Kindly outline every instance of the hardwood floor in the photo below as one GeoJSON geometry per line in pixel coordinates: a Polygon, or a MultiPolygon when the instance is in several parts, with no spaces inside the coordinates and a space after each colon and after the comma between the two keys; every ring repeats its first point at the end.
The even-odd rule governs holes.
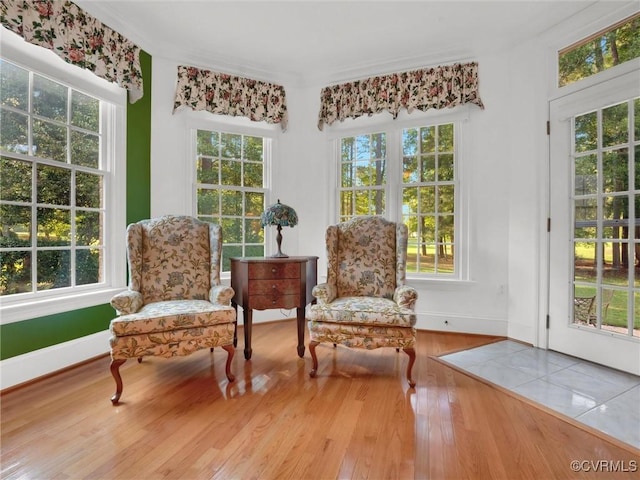
{"type": "Polygon", "coordinates": [[[240,344],[232,365],[237,380],[229,385],[224,373],[226,352],[204,350],[187,357],[171,359],[145,358],[142,364],[129,360],[121,369],[124,385],[120,406],[114,407],[109,400],[115,388],[106,357],[8,392],[1,396],[1,478],[6,479],[172,479],[469,479],[638,478],[637,472],[600,473],[591,471],[572,472],[571,461],[592,462],[611,461],[630,470],[634,460],[640,467],[640,456],[430,358],[443,353],[477,346],[496,340],[490,337],[419,331],[417,359],[413,372],[418,387],[409,390],[405,377],[407,355],[389,348],[367,352],[323,345],[317,348],[319,368],[317,378],[309,379],[310,357],[297,358],[295,320],[254,325],[252,360],[244,361],[240,344]]]}

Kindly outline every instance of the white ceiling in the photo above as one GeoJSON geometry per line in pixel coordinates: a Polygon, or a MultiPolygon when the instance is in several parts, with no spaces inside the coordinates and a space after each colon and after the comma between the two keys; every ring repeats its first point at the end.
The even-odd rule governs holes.
{"type": "Polygon", "coordinates": [[[290,82],[300,85],[344,80],[369,69],[383,75],[400,67],[407,69],[473,59],[485,51],[496,51],[542,33],[565,19],[578,13],[597,1],[451,1],[267,1],[189,1],[76,0],[84,9],[133,41],[149,53],[192,65],[275,82],[290,82]]]}

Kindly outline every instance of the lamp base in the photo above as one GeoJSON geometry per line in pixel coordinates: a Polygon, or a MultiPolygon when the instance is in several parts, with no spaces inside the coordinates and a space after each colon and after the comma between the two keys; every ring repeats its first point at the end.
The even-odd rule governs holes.
{"type": "Polygon", "coordinates": [[[278,250],[276,254],[272,255],[272,258],[288,258],[288,255],[282,253],[281,249],[282,237],[283,239],[281,232],[282,228],[281,225],[277,225],[277,235],[276,237],[278,250]]]}

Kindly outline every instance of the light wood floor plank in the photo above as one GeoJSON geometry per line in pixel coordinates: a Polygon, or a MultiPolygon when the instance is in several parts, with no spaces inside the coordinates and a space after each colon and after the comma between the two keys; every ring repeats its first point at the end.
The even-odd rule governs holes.
{"type": "MultiPolygon", "coordinates": [[[[141,364],[130,360],[121,367],[124,386],[121,405],[113,407],[109,400],[115,388],[106,356],[64,372],[3,393],[1,400],[0,479],[306,479],[492,479],[603,478],[591,472],[571,472],[571,460],[609,460],[640,464],[640,456],[544,410],[442,364],[434,356],[497,341],[497,337],[419,331],[415,371],[416,389],[409,389],[405,377],[408,355],[391,349],[364,351],[318,345],[319,368],[317,378],[309,379],[310,357],[297,358],[295,320],[254,325],[252,361],[244,361],[240,344],[232,365],[237,380],[229,384],[224,371],[226,352],[204,350],[187,357],[170,359],[146,358],[141,364]]],[[[617,472],[615,479],[637,478],[637,472],[617,472]]]]}

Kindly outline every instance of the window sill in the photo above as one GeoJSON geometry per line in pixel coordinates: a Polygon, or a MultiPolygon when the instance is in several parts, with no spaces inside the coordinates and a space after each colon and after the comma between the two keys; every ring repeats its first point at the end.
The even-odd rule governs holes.
{"type": "Polygon", "coordinates": [[[7,324],[44,316],[56,314],[109,303],[113,296],[127,287],[111,288],[91,292],[73,293],[63,296],[59,296],[35,299],[31,298],[27,300],[10,302],[5,300],[0,304],[0,324],[7,324]]]}
{"type": "Polygon", "coordinates": [[[447,286],[460,287],[466,287],[475,285],[478,282],[471,280],[466,280],[451,278],[436,278],[414,277],[407,276],[406,279],[407,284],[414,286],[431,285],[447,286]]]}

